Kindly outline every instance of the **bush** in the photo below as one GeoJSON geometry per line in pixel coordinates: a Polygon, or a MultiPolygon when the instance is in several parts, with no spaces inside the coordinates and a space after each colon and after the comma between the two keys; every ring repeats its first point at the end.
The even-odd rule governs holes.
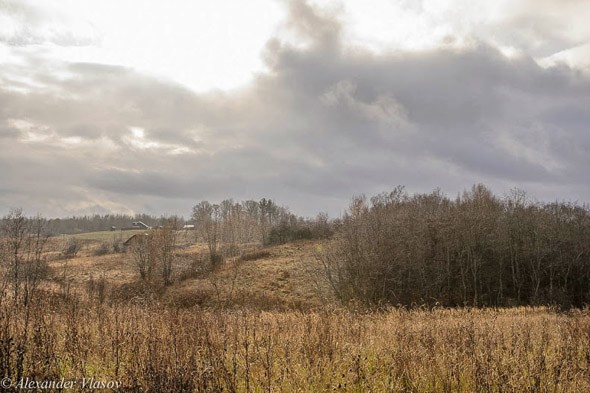
{"type": "Polygon", "coordinates": [[[217,253],[213,253],[211,254],[210,255],[210,260],[211,266],[213,270],[216,269],[222,265],[224,261],[224,258],[222,254],[217,253]]]}
{"type": "Polygon", "coordinates": [[[332,228],[332,224],[325,213],[323,213],[313,220],[297,219],[294,215],[282,220],[277,224],[272,227],[266,240],[266,244],[270,245],[275,244],[282,244],[299,240],[326,239],[331,238],[334,233],[332,228]]]}
{"type": "Polygon", "coordinates": [[[197,306],[201,307],[207,305],[213,297],[213,293],[212,290],[203,288],[199,288],[188,291],[174,290],[169,291],[164,295],[163,300],[167,306],[170,306],[176,308],[189,308],[197,306]]]}
{"type": "Polygon", "coordinates": [[[126,251],[126,249],[123,240],[120,238],[113,240],[112,248],[114,253],[122,253],[126,251]]]}
{"type": "Polygon", "coordinates": [[[96,280],[91,276],[89,280],[87,281],[86,286],[86,290],[89,300],[98,302],[99,304],[103,304],[107,297],[107,290],[108,288],[106,279],[103,274],[100,279],[96,280]]]}
{"type": "Polygon", "coordinates": [[[142,280],[134,282],[127,283],[114,287],[111,291],[111,301],[116,304],[124,304],[129,303],[145,305],[157,303],[165,292],[165,287],[161,285],[147,282],[142,280]]]}
{"type": "Polygon", "coordinates": [[[102,242],[94,252],[94,255],[97,256],[105,255],[109,253],[111,248],[110,247],[106,242],[102,242]]]}
{"type": "Polygon", "coordinates": [[[61,253],[63,258],[67,259],[76,257],[79,252],[82,248],[82,244],[78,239],[74,238],[70,238],[61,253]]]}
{"type": "Polygon", "coordinates": [[[251,261],[266,258],[271,256],[271,252],[264,250],[257,250],[259,251],[249,252],[251,253],[246,253],[240,256],[240,260],[243,261],[251,261]]]}

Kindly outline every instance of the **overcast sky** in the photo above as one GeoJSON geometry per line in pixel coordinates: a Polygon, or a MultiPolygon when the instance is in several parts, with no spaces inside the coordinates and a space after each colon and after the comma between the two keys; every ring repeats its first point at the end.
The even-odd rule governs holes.
{"type": "Polygon", "coordinates": [[[23,207],[27,213],[59,216],[114,212],[188,215],[193,205],[202,200],[271,198],[299,214],[311,216],[320,211],[339,216],[355,193],[371,195],[403,184],[409,192],[427,192],[439,187],[450,196],[481,181],[500,195],[518,186],[540,200],[590,201],[590,1],[580,0],[357,0],[334,1],[222,0],[157,0],[142,2],[127,0],[0,0],[0,215],[12,207],[23,207]]]}

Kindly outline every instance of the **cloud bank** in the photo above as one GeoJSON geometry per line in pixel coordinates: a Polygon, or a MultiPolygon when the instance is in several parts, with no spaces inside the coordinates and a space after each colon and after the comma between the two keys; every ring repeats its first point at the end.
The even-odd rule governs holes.
{"type": "MultiPolygon", "coordinates": [[[[23,206],[27,212],[51,216],[108,212],[189,213],[191,206],[200,200],[272,198],[307,216],[323,210],[338,216],[353,194],[381,192],[402,183],[411,191],[428,191],[437,187],[451,194],[482,181],[499,193],[520,186],[542,200],[561,198],[589,202],[590,186],[586,168],[590,167],[590,78],[584,61],[568,62],[555,55],[586,45],[575,25],[560,33],[563,20],[552,17],[556,2],[520,2],[516,9],[500,8],[477,32],[473,26],[463,27],[463,38],[444,36],[437,43],[410,48],[372,47],[349,38],[346,9],[293,1],[288,3],[284,34],[270,39],[261,55],[267,70],[257,73],[249,84],[231,90],[196,92],[183,85],[123,66],[65,61],[43,56],[42,34],[35,31],[0,31],[0,161],[0,214],[12,206],[23,206]],[[529,30],[523,28],[523,10],[533,8],[529,30]],[[492,34],[501,27],[503,35],[492,34]]],[[[44,14],[34,8],[15,9],[9,1],[0,6],[3,18],[15,21],[31,18],[44,27],[44,14]]],[[[397,6],[428,19],[447,13],[426,7],[409,8],[409,2],[398,1],[397,6]]],[[[51,45],[88,44],[62,33],[50,37],[51,45]]],[[[584,2],[567,1],[563,16],[570,10],[587,7],[584,2]]],[[[458,23],[446,29],[456,35],[458,23]]],[[[84,38],[92,42],[91,30],[84,38]]]]}

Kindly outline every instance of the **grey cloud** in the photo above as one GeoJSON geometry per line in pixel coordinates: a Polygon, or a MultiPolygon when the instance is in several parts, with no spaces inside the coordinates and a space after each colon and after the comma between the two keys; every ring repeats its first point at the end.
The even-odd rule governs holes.
{"type": "Polygon", "coordinates": [[[306,215],[325,210],[338,215],[352,194],[378,192],[405,183],[410,191],[427,191],[438,186],[451,194],[476,182],[486,182],[498,193],[518,185],[541,198],[553,198],[555,189],[574,199],[590,200],[590,189],[583,169],[589,165],[588,112],[590,105],[590,80],[568,67],[542,69],[529,57],[509,59],[486,43],[463,50],[447,49],[377,54],[343,46],[337,17],[320,13],[301,0],[292,3],[290,25],[311,42],[303,49],[273,40],[264,52],[269,71],[258,75],[251,85],[235,91],[196,94],[181,86],[124,68],[92,64],[44,64],[44,70],[33,73],[45,87],[21,94],[0,85],[0,210],[23,203],[29,212],[46,209],[49,216],[88,209],[160,212],[187,214],[198,199],[253,198],[269,196],[306,215]],[[21,132],[10,127],[8,119],[20,119],[51,130],[53,136],[45,141],[24,140],[21,132]],[[143,128],[144,139],[135,141],[129,127],[143,128]],[[68,77],[54,78],[52,70],[67,70],[68,77]],[[80,137],[80,144],[68,144],[71,137],[80,137]]]}
{"type": "Polygon", "coordinates": [[[311,7],[306,1],[297,0],[289,2],[289,9],[287,25],[295,30],[301,38],[309,39],[312,45],[320,47],[324,50],[337,48],[340,44],[342,27],[338,20],[338,16],[333,10],[331,14],[325,11],[321,13],[311,7]]]}
{"type": "Polygon", "coordinates": [[[3,125],[0,124],[0,139],[7,139],[12,140],[16,139],[19,135],[19,131],[11,127],[3,125]]]}

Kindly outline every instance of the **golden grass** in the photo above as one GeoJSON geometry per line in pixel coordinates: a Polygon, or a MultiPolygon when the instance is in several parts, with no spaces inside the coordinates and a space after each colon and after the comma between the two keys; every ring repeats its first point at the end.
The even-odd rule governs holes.
{"type": "MultiPolygon", "coordinates": [[[[29,337],[24,343],[24,375],[73,379],[87,377],[119,380],[128,391],[164,392],[255,391],[317,392],[321,391],[384,392],[582,392],[590,390],[590,314],[586,311],[563,314],[544,308],[526,308],[491,310],[450,310],[416,311],[393,310],[370,313],[357,313],[340,309],[306,312],[217,311],[196,309],[145,308],[137,306],[95,306],[86,308],[74,302],[43,307],[34,311],[29,337]]],[[[0,317],[0,341],[5,349],[8,335],[18,347],[23,327],[22,314],[13,315],[5,306],[0,317]]]]}
{"type": "Polygon", "coordinates": [[[226,261],[222,268],[206,276],[187,280],[183,282],[176,288],[174,296],[179,297],[193,296],[201,297],[207,292],[209,300],[204,300],[203,305],[216,306],[220,304],[246,306],[259,309],[307,309],[320,307],[334,300],[326,283],[321,279],[320,274],[317,270],[318,266],[313,256],[319,242],[303,241],[285,245],[268,247],[263,250],[265,257],[253,260],[243,260],[236,258],[226,261]]]}
{"type": "MultiPolygon", "coordinates": [[[[165,290],[138,283],[131,256],[127,254],[92,255],[92,249],[84,250],[77,259],[50,261],[56,287],[46,289],[39,302],[17,309],[6,299],[0,302],[0,373],[14,380],[18,375],[41,379],[79,379],[93,376],[101,380],[119,380],[126,391],[161,392],[275,392],[315,392],[330,391],[375,392],[590,392],[590,312],[586,310],[563,313],[547,308],[402,310],[393,309],[377,312],[364,312],[334,307],[327,290],[313,280],[317,275],[310,262],[320,242],[301,242],[293,244],[266,248],[269,257],[249,261],[229,260],[221,269],[201,278],[189,278],[165,290]],[[89,281],[106,284],[110,293],[105,303],[85,289],[89,281]],[[73,289],[65,293],[56,284],[64,269],[73,289]]],[[[186,262],[203,251],[203,244],[180,250],[179,260],[186,262]]]]}

